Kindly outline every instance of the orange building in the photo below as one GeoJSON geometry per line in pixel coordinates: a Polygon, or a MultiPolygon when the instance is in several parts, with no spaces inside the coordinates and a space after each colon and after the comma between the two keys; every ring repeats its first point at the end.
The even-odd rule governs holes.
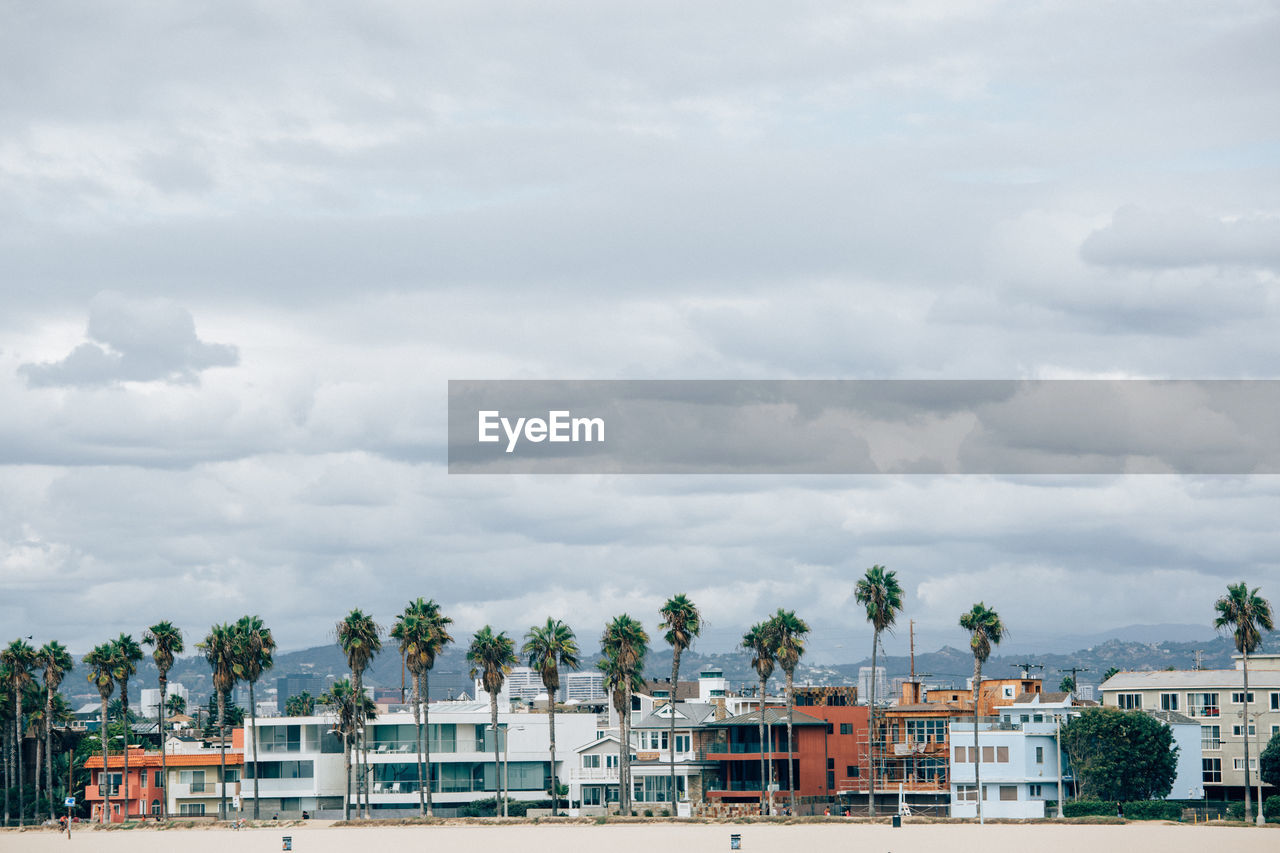
{"type": "MultiPolygon", "coordinates": [[[[110,795],[109,822],[120,823],[129,820],[158,819],[163,814],[166,797],[169,816],[197,816],[217,813],[222,792],[218,786],[222,762],[219,750],[200,748],[199,744],[174,738],[166,741],[171,750],[166,760],[168,779],[163,777],[161,753],[136,747],[129,748],[128,780],[124,779],[124,754],[116,753],[108,755],[105,781],[101,754],[88,757],[82,767],[89,773],[90,783],[85,787],[84,801],[90,808],[91,820],[103,823],[104,787],[110,795]]],[[[233,799],[239,795],[239,777],[243,759],[243,728],[234,729],[233,737],[225,756],[227,775],[225,788],[229,811],[233,799]]]]}

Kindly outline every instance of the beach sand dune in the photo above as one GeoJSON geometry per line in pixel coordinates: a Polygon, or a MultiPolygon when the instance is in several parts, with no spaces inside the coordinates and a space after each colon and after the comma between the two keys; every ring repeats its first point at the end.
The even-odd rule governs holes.
{"type": "Polygon", "coordinates": [[[7,853],[84,850],[106,853],[215,853],[253,853],[282,850],[282,836],[291,836],[294,853],[334,853],[435,850],[510,851],[514,853],[652,853],[657,850],[675,850],[681,853],[730,850],[730,834],[740,833],[742,853],[849,853],[940,853],[1046,853],[1115,850],[1202,853],[1206,850],[1240,853],[1280,850],[1280,830],[1131,823],[1126,825],[908,825],[901,828],[869,824],[768,826],[764,825],[705,824],[446,826],[331,827],[320,824],[239,830],[220,829],[99,831],[79,830],[69,842],[64,835],[51,832],[0,833],[0,847],[7,853]]]}

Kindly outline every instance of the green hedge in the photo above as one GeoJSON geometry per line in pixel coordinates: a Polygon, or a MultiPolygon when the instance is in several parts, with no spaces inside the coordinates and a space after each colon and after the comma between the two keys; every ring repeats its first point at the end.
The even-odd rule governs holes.
{"type": "MultiPolygon", "coordinates": [[[[1180,820],[1182,807],[1178,803],[1161,800],[1150,800],[1123,803],[1123,811],[1125,819],[1144,820],[1180,820]]],[[[1117,816],[1117,805],[1114,801],[1081,800],[1064,803],[1064,816],[1069,817],[1102,816],[1117,816]]]]}
{"type": "Polygon", "coordinates": [[[1267,797],[1264,803],[1264,817],[1274,819],[1280,819],[1280,795],[1275,795],[1267,797]]]}

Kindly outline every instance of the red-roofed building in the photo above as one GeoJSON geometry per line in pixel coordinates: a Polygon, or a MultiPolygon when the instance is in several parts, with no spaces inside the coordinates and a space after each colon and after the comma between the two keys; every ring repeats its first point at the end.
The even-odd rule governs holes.
{"type": "MultiPolygon", "coordinates": [[[[169,816],[217,816],[221,794],[220,788],[221,758],[218,749],[203,748],[199,742],[174,738],[167,740],[169,753],[165,762],[168,772],[167,784],[163,776],[161,753],[130,747],[128,780],[123,779],[124,757],[121,753],[109,754],[107,761],[106,780],[103,779],[103,760],[101,754],[88,757],[82,766],[90,775],[90,783],[85,787],[84,800],[89,805],[93,821],[104,822],[104,786],[110,795],[109,821],[117,824],[126,820],[160,819],[166,797],[169,816]]],[[[240,793],[240,773],[243,763],[243,729],[236,728],[225,755],[227,808],[231,813],[233,801],[240,793]]]]}

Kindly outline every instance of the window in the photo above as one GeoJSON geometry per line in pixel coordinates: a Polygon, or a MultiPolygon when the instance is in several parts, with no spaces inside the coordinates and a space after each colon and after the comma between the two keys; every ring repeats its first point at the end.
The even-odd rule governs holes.
{"type": "Polygon", "coordinates": [[[186,816],[203,816],[205,813],[205,807],[203,803],[184,803],[179,803],[179,814],[186,816]]]}
{"type": "MultiPolygon", "coordinates": [[[[313,778],[313,761],[299,761],[261,762],[255,767],[249,764],[247,778],[252,778],[255,770],[260,774],[257,778],[264,779],[272,779],[313,778]]],[[[232,771],[228,769],[228,781],[236,781],[229,778],[232,771]]]]}
{"type": "Polygon", "coordinates": [[[826,783],[828,789],[833,789],[835,786],[835,772],[829,769],[826,773],[826,783]]]}
{"type": "Polygon", "coordinates": [[[860,766],[856,765],[848,765],[846,768],[846,778],[860,778],[860,766]]]}
{"type": "MultiPolygon", "coordinates": [[[[241,770],[234,768],[226,768],[224,780],[228,783],[235,783],[240,781],[241,777],[241,770]]],[[[311,762],[302,762],[310,766],[311,762]]]]}
{"type": "Polygon", "coordinates": [[[853,734],[853,728],[852,723],[840,723],[840,734],[845,735],[849,735],[853,734]]]}
{"type": "Polygon", "coordinates": [[[605,754],[605,764],[606,768],[617,768],[618,766],[619,756],[616,754],[605,754]]]}
{"type": "Polygon", "coordinates": [[[1171,711],[1175,712],[1179,710],[1178,693],[1160,693],[1160,709],[1164,711],[1171,711]]]}
{"type": "Polygon", "coordinates": [[[675,741],[675,750],[678,752],[688,752],[691,748],[691,735],[686,733],[677,733],[675,741]]]}
{"type": "Polygon", "coordinates": [[[940,719],[923,719],[919,720],[906,720],[906,732],[907,742],[914,743],[938,743],[947,740],[947,721],[940,719]]]}
{"type": "Polygon", "coordinates": [[[597,806],[601,805],[601,788],[598,786],[586,786],[582,788],[582,804],[585,806],[597,806]]]}
{"type": "Polygon", "coordinates": [[[1116,697],[1118,707],[1124,710],[1136,710],[1142,708],[1142,695],[1138,693],[1119,693],[1116,697]]]}
{"type": "Polygon", "coordinates": [[[179,784],[189,786],[190,793],[204,793],[206,790],[204,770],[179,770],[178,775],[178,780],[179,784]]]}
{"type": "Polygon", "coordinates": [[[1043,797],[1042,789],[1042,785],[1038,784],[1030,784],[1028,789],[1029,797],[1037,799],[1043,797]]]}
{"type": "Polygon", "coordinates": [[[999,785],[999,799],[1002,801],[1016,801],[1018,798],[1016,785],[999,785]]]}
{"type": "Polygon", "coordinates": [[[1221,758],[1202,758],[1202,781],[1205,783],[1221,783],[1222,779],[1221,774],[1221,758]]]}
{"type": "MultiPolygon", "coordinates": [[[[1236,692],[1232,692],[1231,699],[1232,704],[1244,704],[1244,691],[1238,691],[1236,692]]],[[[1254,695],[1253,691],[1249,691],[1248,697],[1248,701],[1251,705],[1254,701],[1254,695]]]]}
{"type": "Polygon", "coordinates": [[[1270,710],[1280,710],[1280,692],[1270,692],[1270,710]]]}
{"type": "Polygon", "coordinates": [[[954,763],[966,763],[966,747],[962,746],[956,746],[954,749],[954,763]]]}
{"type": "Polygon", "coordinates": [[[956,785],[956,800],[966,802],[976,802],[977,798],[975,785],[956,785]]]}
{"type": "Polygon", "coordinates": [[[1221,731],[1220,726],[1216,725],[1210,726],[1202,726],[1202,750],[1217,750],[1221,748],[1221,731]]]}
{"type": "Polygon", "coordinates": [[[1020,722],[1025,723],[1030,721],[1030,714],[1020,714],[1020,722]]]}
{"type": "Polygon", "coordinates": [[[835,766],[835,758],[827,758],[827,770],[834,770],[835,766]]]}
{"type": "Polygon", "coordinates": [[[1198,693],[1187,693],[1187,707],[1188,715],[1192,717],[1220,717],[1219,698],[1219,693],[1198,692],[1198,693]]]}
{"type": "Polygon", "coordinates": [[[1035,759],[1037,764],[1044,764],[1044,747],[1037,745],[1035,753],[1035,759]]]}
{"type": "Polygon", "coordinates": [[[582,756],[582,767],[586,769],[598,769],[601,765],[601,756],[597,754],[587,754],[582,756]]]}
{"type": "MultiPolygon", "coordinates": [[[[1233,769],[1236,771],[1242,771],[1244,768],[1244,758],[1233,758],[1233,769]]],[[[1249,761],[1249,767],[1251,771],[1256,771],[1257,767],[1257,759],[1251,757],[1249,761]]]]}
{"type": "MultiPolygon", "coordinates": [[[[110,794],[116,793],[119,789],[122,783],[122,773],[105,773],[106,785],[106,789],[105,793],[110,794]]],[[[102,786],[103,774],[98,771],[99,785],[102,786]]]]}
{"type": "MultiPolygon", "coordinates": [[[[1232,736],[1236,738],[1242,737],[1243,726],[1238,724],[1232,725],[1232,736]]],[[[1248,727],[1248,736],[1253,737],[1256,733],[1256,723],[1251,722],[1248,727]]]]}
{"type": "Polygon", "coordinates": [[[995,763],[995,748],[991,746],[983,746],[982,748],[981,759],[982,763],[995,763]]]}
{"type": "Polygon", "coordinates": [[[154,778],[153,787],[160,788],[164,788],[164,780],[163,771],[158,770],[154,772],[154,778]]]}
{"type": "Polygon", "coordinates": [[[296,752],[301,749],[300,725],[285,725],[261,728],[261,746],[263,752],[296,752]]]}
{"type": "Polygon", "coordinates": [[[1009,763],[1009,748],[1006,746],[998,746],[996,749],[996,759],[997,763],[1009,763]]]}
{"type": "Polygon", "coordinates": [[[162,805],[160,800],[157,799],[152,801],[151,806],[151,813],[153,816],[160,816],[162,809],[162,805]]]}

